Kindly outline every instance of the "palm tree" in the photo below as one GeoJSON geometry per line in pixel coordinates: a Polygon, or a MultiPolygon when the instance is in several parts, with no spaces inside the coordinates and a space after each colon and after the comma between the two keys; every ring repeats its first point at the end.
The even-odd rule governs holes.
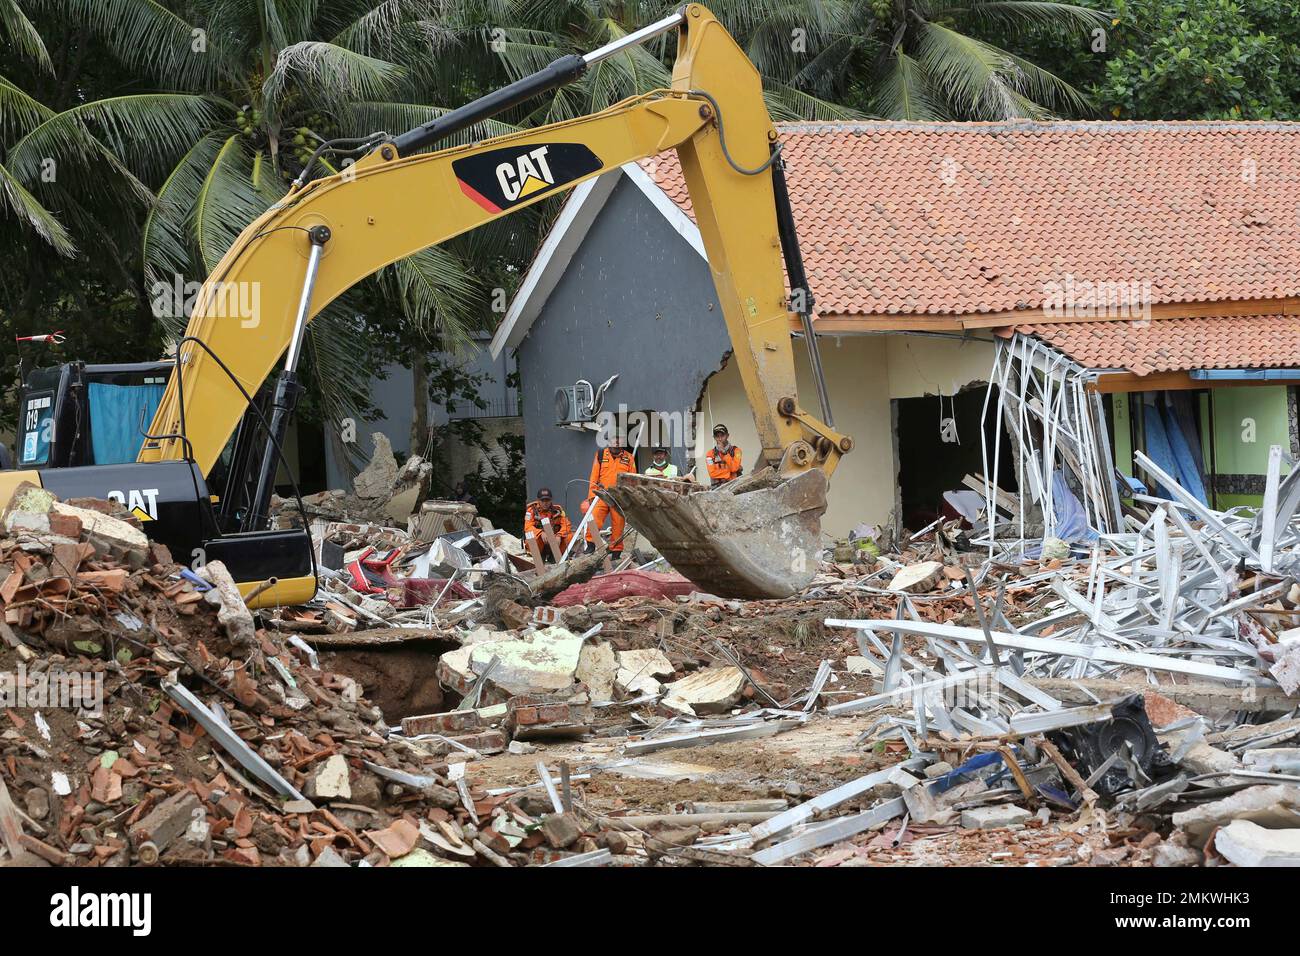
{"type": "MultiPolygon", "coordinates": [[[[15,88],[0,81],[0,118],[17,133],[0,176],[0,202],[21,208],[30,226],[65,252],[71,242],[22,185],[40,182],[41,163],[54,155],[68,171],[63,182],[94,183],[106,168],[123,179],[145,209],[139,248],[146,291],[204,278],[247,224],[284,195],[317,144],[355,128],[358,106],[390,100],[421,68],[412,65],[438,35],[449,5],[439,0],[52,0],[0,0],[7,35],[38,37],[18,32],[26,20],[17,4],[71,21],[87,29],[128,71],[141,78],[138,91],[82,102],[55,114],[21,98],[15,88]]],[[[467,341],[478,293],[469,266],[446,246],[425,250],[389,267],[376,280],[392,308],[400,309],[413,326],[454,346],[467,341]]],[[[333,418],[366,404],[365,325],[346,299],[327,309],[313,326],[311,345],[323,411],[333,418]]],[[[159,316],[177,333],[185,324],[182,310],[159,316]]]]}
{"type": "MultiPolygon", "coordinates": [[[[19,236],[34,236],[62,255],[71,255],[75,248],[72,238],[53,212],[40,201],[7,166],[9,146],[51,117],[54,112],[12,80],[0,73],[0,223],[17,228],[19,236]]],[[[36,28],[13,0],[0,0],[0,51],[8,51],[11,56],[5,59],[13,66],[18,62],[45,75],[52,75],[53,67],[46,47],[36,28]]]]}
{"type": "Polygon", "coordinates": [[[783,70],[795,70],[790,84],[814,95],[859,103],[874,117],[907,120],[998,120],[1016,118],[1046,119],[1055,114],[1091,113],[1091,104],[1083,93],[1049,71],[1006,49],[1009,42],[1039,35],[1076,36],[1081,47],[1093,29],[1106,25],[1110,17],[1104,11],[1045,0],[833,0],[821,6],[825,15],[814,22],[808,46],[816,54],[801,64],[788,56],[779,56],[783,70]]]}

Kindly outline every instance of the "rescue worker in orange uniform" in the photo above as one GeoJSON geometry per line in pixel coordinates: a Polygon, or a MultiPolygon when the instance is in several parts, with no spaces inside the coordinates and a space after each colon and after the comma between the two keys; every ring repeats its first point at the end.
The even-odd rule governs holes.
{"type": "Polygon", "coordinates": [[[717,487],[740,476],[742,472],[742,460],[741,449],[729,443],[729,433],[726,426],[720,423],[713,428],[715,444],[706,454],[707,469],[710,480],[710,487],[717,487]]]}
{"type": "Polygon", "coordinates": [[[562,507],[554,503],[551,488],[539,488],[537,498],[528,504],[524,516],[523,528],[525,535],[532,532],[537,539],[544,560],[549,561],[551,557],[544,533],[543,520],[549,521],[553,532],[558,540],[561,553],[566,548],[573,532],[570,521],[562,507]]]}
{"type": "Polygon", "coordinates": [[[589,494],[582,507],[584,512],[593,509],[586,530],[587,552],[594,553],[596,537],[604,524],[606,516],[610,517],[611,537],[610,553],[621,554],[623,549],[622,538],[624,533],[625,521],[623,515],[594,495],[598,489],[615,487],[618,475],[625,472],[636,473],[636,464],[633,454],[622,446],[622,438],[614,437],[609,446],[598,450],[594,460],[589,480],[589,494]]]}

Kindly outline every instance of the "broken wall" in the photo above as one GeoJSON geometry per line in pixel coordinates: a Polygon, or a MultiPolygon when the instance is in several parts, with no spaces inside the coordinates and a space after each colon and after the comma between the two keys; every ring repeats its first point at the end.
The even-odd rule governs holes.
{"type": "MultiPolygon", "coordinates": [[[[1296,440],[1294,404],[1289,386],[1220,385],[1197,391],[1195,404],[1201,436],[1201,454],[1204,462],[1206,488],[1212,492],[1211,504],[1222,511],[1240,505],[1257,506],[1261,504],[1270,445],[1278,445],[1294,456],[1300,453],[1296,440]]],[[[1110,395],[1112,430],[1117,468],[1126,475],[1134,477],[1132,417],[1141,406],[1143,392],[1129,392],[1110,395]]],[[[1281,474],[1287,475],[1290,471],[1284,461],[1281,474]]]]}
{"type": "Polygon", "coordinates": [[[982,339],[909,334],[897,334],[884,337],[888,367],[890,398],[899,399],[938,395],[951,396],[974,383],[986,382],[994,360],[993,342],[982,339]]]}
{"type": "MultiPolygon", "coordinates": [[[[731,348],[707,264],[664,219],[634,184],[621,178],[518,349],[526,441],[528,492],[546,484],[577,523],[596,446],[594,434],[556,426],[555,389],[586,378],[596,386],[615,373],[620,377],[605,394],[604,409],[615,412],[622,403],[631,411],[655,410],[684,413],[694,407],[708,378],[731,348]]],[[[676,447],[670,454],[679,468],[685,467],[685,450],[676,447]]]]}

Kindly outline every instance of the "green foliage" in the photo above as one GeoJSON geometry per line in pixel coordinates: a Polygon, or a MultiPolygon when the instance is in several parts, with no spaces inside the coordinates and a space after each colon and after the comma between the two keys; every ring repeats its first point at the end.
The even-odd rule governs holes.
{"type": "MultiPolygon", "coordinates": [[[[482,420],[477,418],[450,418],[446,423],[429,425],[427,441],[420,453],[434,465],[435,487],[441,483],[440,493],[449,495],[456,482],[464,480],[468,491],[474,496],[480,514],[489,518],[495,526],[510,529],[518,528],[527,499],[523,435],[505,434],[494,443],[488,439],[482,420]],[[475,472],[466,475],[452,474],[450,466],[450,451],[453,444],[465,449],[476,449],[480,456],[475,472]]],[[[429,356],[428,375],[428,398],[436,406],[446,408],[450,414],[467,407],[483,411],[489,406],[480,393],[489,376],[479,372],[470,372],[449,355],[434,353],[429,356]]]]}
{"type": "Polygon", "coordinates": [[[1277,0],[1107,0],[1113,12],[1102,76],[1094,82],[1095,98],[1106,115],[1128,119],[1294,119],[1300,106],[1300,26],[1292,4],[1277,0]]]}
{"type": "Polygon", "coordinates": [[[488,518],[495,527],[516,531],[521,529],[522,514],[528,500],[526,482],[524,436],[509,434],[499,437],[499,450],[480,462],[476,473],[465,476],[466,488],[475,498],[479,514],[488,518]]]}

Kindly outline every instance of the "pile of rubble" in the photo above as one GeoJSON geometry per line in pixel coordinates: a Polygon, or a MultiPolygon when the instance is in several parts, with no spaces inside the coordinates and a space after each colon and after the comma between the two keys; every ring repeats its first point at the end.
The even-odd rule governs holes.
{"type": "Polygon", "coordinates": [[[637,567],[615,568],[603,552],[544,567],[513,535],[488,527],[461,504],[430,502],[402,518],[342,510],[308,515],[322,570],[320,592],[307,606],[248,612],[220,564],[184,570],[122,510],[106,502],[59,502],[41,489],[22,487],[5,515],[0,550],[0,672],[15,672],[28,693],[69,674],[70,700],[19,700],[0,720],[0,845],[7,857],[61,864],[728,866],[926,864],[1167,865],[1295,863],[1300,784],[1299,664],[1300,481],[1273,474],[1260,514],[1213,512],[1159,475],[1172,500],[1153,500],[1130,534],[1105,536],[1089,548],[1048,547],[1036,560],[960,549],[944,526],[902,541],[901,554],[850,544],[828,549],[820,573],[797,599],[738,602],[702,593],[643,554],[637,567]]]}

